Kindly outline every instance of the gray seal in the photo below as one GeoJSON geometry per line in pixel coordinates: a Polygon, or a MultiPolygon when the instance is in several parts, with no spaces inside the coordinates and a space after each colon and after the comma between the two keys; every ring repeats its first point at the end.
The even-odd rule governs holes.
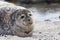
{"type": "Polygon", "coordinates": [[[15,5],[15,4],[10,3],[6,2],[1,2],[0,0],[0,35],[14,35],[22,37],[25,37],[32,36],[33,31],[32,33],[33,29],[33,18],[31,13],[32,12],[27,9],[23,7],[15,5]],[[4,6],[4,4],[5,4],[5,5],[4,6]]]}

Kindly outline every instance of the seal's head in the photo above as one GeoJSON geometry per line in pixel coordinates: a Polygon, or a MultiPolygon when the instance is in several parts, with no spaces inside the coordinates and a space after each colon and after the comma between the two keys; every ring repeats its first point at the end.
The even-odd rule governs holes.
{"type": "Polygon", "coordinates": [[[14,21],[15,27],[16,25],[16,30],[20,31],[19,30],[21,31],[22,29],[22,33],[23,32],[27,34],[29,34],[33,29],[33,20],[32,15],[30,11],[25,9],[24,10],[18,9],[20,10],[16,10],[13,14],[12,18],[14,21]]]}

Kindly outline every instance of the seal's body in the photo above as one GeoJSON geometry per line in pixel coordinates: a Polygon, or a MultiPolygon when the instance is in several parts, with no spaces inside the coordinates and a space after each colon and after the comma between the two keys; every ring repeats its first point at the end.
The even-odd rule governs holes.
{"type": "Polygon", "coordinates": [[[0,0],[0,35],[12,35],[23,36],[23,37],[27,36],[31,36],[32,35],[33,25],[33,20],[31,12],[25,8],[20,6],[17,6],[14,4],[6,2],[1,2],[0,0]]]}

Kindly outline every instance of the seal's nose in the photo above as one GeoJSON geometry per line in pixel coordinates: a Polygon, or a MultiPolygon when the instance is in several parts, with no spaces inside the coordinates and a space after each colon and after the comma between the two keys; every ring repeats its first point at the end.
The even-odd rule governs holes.
{"type": "Polygon", "coordinates": [[[32,24],[32,19],[28,19],[28,24],[32,24]]]}
{"type": "Polygon", "coordinates": [[[30,19],[27,20],[30,21],[30,19]]]}

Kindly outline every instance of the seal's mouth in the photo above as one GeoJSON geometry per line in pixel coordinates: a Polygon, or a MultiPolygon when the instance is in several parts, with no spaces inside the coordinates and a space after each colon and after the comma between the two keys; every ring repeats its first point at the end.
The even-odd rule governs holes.
{"type": "Polygon", "coordinates": [[[26,31],[24,33],[28,34],[32,31],[26,31]]]}
{"type": "Polygon", "coordinates": [[[34,23],[30,22],[29,25],[32,25],[34,23]]]}
{"type": "Polygon", "coordinates": [[[23,25],[28,26],[30,26],[34,23],[30,22],[30,23],[25,24],[27,23],[23,23],[23,25]]]}

